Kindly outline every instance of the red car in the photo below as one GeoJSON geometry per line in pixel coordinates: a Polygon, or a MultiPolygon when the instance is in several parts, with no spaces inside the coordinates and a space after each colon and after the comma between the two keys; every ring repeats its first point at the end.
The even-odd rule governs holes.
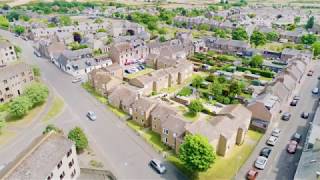
{"type": "Polygon", "coordinates": [[[298,146],[298,142],[293,140],[291,140],[288,145],[287,150],[288,153],[293,154],[296,152],[298,146]]]}
{"type": "Polygon", "coordinates": [[[258,174],[258,172],[254,169],[250,169],[247,174],[247,177],[245,177],[249,180],[255,180],[257,178],[258,174]]]}
{"type": "Polygon", "coordinates": [[[309,70],[307,74],[308,76],[312,76],[314,72],[313,70],[309,70]]]}

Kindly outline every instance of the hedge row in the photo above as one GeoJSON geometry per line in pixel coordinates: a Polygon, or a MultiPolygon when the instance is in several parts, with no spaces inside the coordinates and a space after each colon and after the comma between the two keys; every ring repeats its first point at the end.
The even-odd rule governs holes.
{"type": "Polygon", "coordinates": [[[251,73],[260,75],[264,77],[271,78],[273,78],[275,74],[274,73],[274,72],[263,70],[256,68],[252,68],[237,66],[237,70],[240,71],[244,72],[245,71],[250,71],[251,73]]]}

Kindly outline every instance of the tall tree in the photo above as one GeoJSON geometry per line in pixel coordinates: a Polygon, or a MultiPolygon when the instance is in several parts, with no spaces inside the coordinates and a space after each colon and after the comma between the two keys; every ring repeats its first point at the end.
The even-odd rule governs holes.
{"type": "Polygon", "coordinates": [[[88,140],[83,130],[79,127],[76,127],[71,130],[70,130],[68,134],[68,138],[74,142],[76,147],[76,149],[78,153],[83,151],[84,149],[88,147],[88,140]]]}
{"type": "Polygon", "coordinates": [[[35,83],[29,86],[24,90],[23,95],[24,95],[29,98],[31,103],[32,103],[32,107],[38,106],[39,105],[45,102],[45,101],[48,96],[49,92],[48,88],[44,85],[39,83],[35,83]]]}
{"type": "Polygon", "coordinates": [[[273,31],[271,32],[266,33],[266,36],[267,40],[272,41],[277,41],[279,38],[279,34],[277,32],[273,31]]]}
{"type": "Polygon", "coordinates": [[[188,107],[190,112],[195,113],[193,114],[197,114],[197,113],[202,111],[204,108],[204,107],[200,100],[192,100],[188,107]]]}
{"type": "Polygon", "coordinates": [[[253,45],[258,46],[266,44],[267,40],[265,35],[262,33],[258,31],[254,31],[251,36],[250,39],[251,44],[255,44],[253,45]]]}
{"type": "Polygon", "coordinates": [[[245,29],[243,28],[238,28],[233,31],[232,32],[232,39],[235,40],[246,40],[248,39],[248,35],[245,29]]]}
{"type": "Polygon", "coordinates": [[[303,35],[301,38],[301,42],[304,44],[310,45],[317,41],[317,39],[316,35],[312,34],[305,34],[307,35],[303,35]]]}
{"type": "Polygon", "coordinates": [[[253,56],[249,64],[250,64],[251,67],[260,67],[262,65],[264,60],[262,55],[256,55],[254,56],[253,56]]]}
{"type": "Polygon", "coordinates": [[[26,115],[28,111],[32,106],[32,104],[28,98],[24,96],[21,96],[16,98],[11,102],[9,104],[9,111],[10,115],[16,118],[20,118],[26,115]]]}
{"type": "Polygon", "coordinates": [[[192,86],[198,88],[199,88],[201,84],[204,80],[200,75],[197,75],[197,77],[196,75],[192,81],[192,86]]]}
{"type": "Polygon", "coordinates": [[[216,157],[213,147],[209,144],[208,139],[201,135],[187,135],[184,139],[184,143],[180,145],[179,154],[179,158],[185,165],[188,169],[194,172],[203,172],[210,168],[211,165],[213,164],[216,157]]]}
{"type": "Polygon", "coordinates": [[[314,25],[314,20],[315,20],[314,16],[311,16],[308,20],[306,25],[305,26],[306,29],[311,29],[314,25]]]}
{"type": "Polygon", "coordinates": [[[25,31],[25,27],[18,25],[14,27],[14,32],[18,35],[20,35],[24,33],[25,31]]]}

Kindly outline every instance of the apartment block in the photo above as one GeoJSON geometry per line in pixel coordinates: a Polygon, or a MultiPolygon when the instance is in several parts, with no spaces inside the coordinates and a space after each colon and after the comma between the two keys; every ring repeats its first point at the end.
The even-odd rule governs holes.
{"type": "Polygon", "coordinates": [[[12,62],[17,60],[16,51],[15,53],[14,47],[11,43],[4,41],[0,41],[0,66],[3,66],[8,64],[12,62]]]}

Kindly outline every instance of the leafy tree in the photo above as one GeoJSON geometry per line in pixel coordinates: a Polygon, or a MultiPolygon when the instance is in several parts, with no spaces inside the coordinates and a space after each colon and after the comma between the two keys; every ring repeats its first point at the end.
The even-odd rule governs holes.
{"type": "Polygon", "coordinates": [[[194,77],[192,81],[192,86],[198,88],[199,88],[202,83],[204,80],[200,75],[198,75],[194,77]]]}
{"type": "Polygon", "coordinates": [[[72,25],[72,21],[70,17],[71,16],[60,16],[59,21],[60,24],[64,26],[68,26],[72,25]]]}
{"type": "Polygon", "coordinates": [[[318,42],[313,43],[312,47],[314,52],[314,56],[316,56],[320,55],[320,41],[316,41],[318,42]]]}
{"type": "Polygon", "coordinates": [[[229,87],[230,93],[232,96],[238,95],[242,93],[242,92],[245,87],[243,83],[239,81],[235,80],[232,80],[229,87]]]}
{"type": "Polygon", "coordinates": [[[63,133],[63,131],[59,128],[52,124],[48,124],[43,132],[43,134],[46,134],[52,131],[54,131],[58,133],[63,133]]]}
{"type": "Polygon", "coordinates": [[[18,118],[20,118],[27,114],[28,110],[32,107],[32,104],[29,98],[24,96],[21,96],[16,98],[11,102],[9,104],[9,112],[11,116],[18,118]]]}
{"type": "Polygon", "coordinates": [[[216,37],[225,38],[227,37],[227,35],[226,31],[225,31],[222,29],[217,28],[215,29],[214,30],[214,34],[216,37]]]}
{"type": "Polygon", "coordinates": [[[299,24],[301,20],[301,17],[300,16],[296,16],[294,19],[294,23],[297,24],[299,24]]]}
{"type": "Polygon", "coordinates": [[[263,61],[263,56],[259,55],[254,55],[256,56],[253,56],[250,62],[250,66],[253,67],[261,67],[261,64],[262,66],[264,59],[263,61]]]}
{"type": "Polygon", "coordinates": [[[45,101],[49,94],[49,90],[48,89],[45,85],[39,83],[35,83],[27,87],[24,91],[23,95],[24,95],[29,98],[30,102],[31,102],[32,106],[33,107],[37,106],[45,102],[45,101]]]}
{"type": "Polygon", "coordinates": [[[184,141],[181,145],[179,149],[179,158],[188,169],[194,172],[203,172],[210,168],[210,166],[214,163],[216,156],[213,147],[209,144],[208,139],[203,136],[198,134],[196,135],[189,135],[189,134],[185,136],[184,141]]]}
{"type": "Polygon", "coordinates": [[[167,33],[167,30],[164,28],[159,28],[158,31],[159,34],[163,34],[162,35],[167,33]]]}
{"type": "Polygon", "coordinates": [[[232,39],[235,40],[246,40],[248,39],[248,35],[245,29],[243,28],[238,28],[233,31],[232,32],[232,39]]]}
{"type": "Polygon", "coordinates": [[[213,95],[217,97],[222,95],[223,91],[223,84],[221,84],[218,80],[214,80],[209,86],[209,90],[213,95]]]}
{"type": "Polygon", "coordinates": [[[23,34],[25,31],[25,27],[18,25],[14,27],[14,32],[19,35],[23,34]]]}
{"type": "Polygon", "coordinates": [[[10,11],[7,15],[8,16],[6,16],[9,21],[12,22],[16,20],[19,20],[20,14],[18,12],[14,11],[10,11]]]}
{"type": "Polygon", "coordinates": [[[28,22],[30,19],[30,17],[26,15],[21,15],[20,14],[19,19],[23,19],[21,20],[28,22]]]}
{"type": "Polygon", "coordinates": [[[163,36],[160,36],[159,39],[160,42],[165,42],[166,40],[167,39],[163,36]]]}
{"type": "Polygon", "coordinates": [[[8,19],[4,16],[0,16],[0,28],[8,29],[7,28],[9,27],[9,23],[8,19]]]}
{"type": "Polygon", "coordinates": [[[35,66],[32,68],[34,76],[39,77],[41,76],[41,72],[39,67],[35,66]]]}
{"type": "Polygon", "coordinates": [[[250,39],[251,44],[255,44],[253,45],[258,46],[266,44],[267,40],[265,35],[262,33],[258,31],[254,31],[251,36],[250,39]]]}
{"type": "Polygon", "coordinates": [[[180,96],[188,96],[192,94],[192,89],[188,87],[186,87],[182,88],[182,90],[177,94],[180,96]]]}
{"type": "Polygon", "coordinates": [[[188,106],[190,112],[195,113],[195,114],[202,111],[204,108],[203,104],[199,101],[201,100],[192,100],[188,106]]]}
{"type": "Polygon", "coordinates": [[[303,35],[301,38],[301,42],[304,44],[310,45],[317,41],[317,39],[316,35],[312,34],[305,34],[307,35],[303,35]]]}
{"type": "Polygon", "coordinates": [[[279,34],[277,32],[274,31],[266,33],[266,39],[270,41],[277,41],[279,38],[279,34]]]}
{"type": "Polygon", "coordinates": [[[76,148],[76,149],[78,153],[82,151],[83,150],[88,147],[88,140],[83,130],[79,127],[76,127],[71,130],[70,130],[68,134],[68,138],[73,141],[74,141],[76,148]]]}
{"type": "Polygon", "coordinates": [[[308,20],[306,25],[305,26],[306,29],[310,29],[313,28],[314,24],[314,20],[315,20],[314,16],[311,16],[308,20]]]}
{"type": "Polygon", "coordinates": [[[286,28],[288,31],[292,31],[296,29],[296,24],[288,24],[286,28]]]}

